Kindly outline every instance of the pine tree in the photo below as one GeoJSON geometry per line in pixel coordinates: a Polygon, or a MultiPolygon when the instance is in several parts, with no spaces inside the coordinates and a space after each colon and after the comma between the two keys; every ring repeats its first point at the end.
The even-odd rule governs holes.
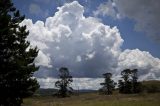
{"type": "Polygon", "coordinates": [[[65,97],[70,95],[68,94],[71,94],[73,91],[72,87],[70,87],[71,82],[73,82],[72,77],[69,73],[68,68],[64,67],[63,67],[59,69],[60,75],[59,73],[60,80],[58,80],[55,84],[56,87],[59,88],[57,95],[61,97],[65,97]]]}
{"type": "Polygon", "coordinates": [[[112,75],[111,73],[107,73],[103,74],[103,75],[105,79],[104,83],[100,83],[100,85],[104,86],[100,89],[100,93],[101,92],[108,95],[112,94],[113,89],[114,90],[116,83],[111,79],[112,75]]]}
{"type": "Polygon", "coordinates": [[[121,80],[119,80],[118,83],[119,93],[123,93],[124,91],[124,82],[121,80]]]}
{"type": "Polygon", "coordinates": [[[31,47],[29,42],[25,40],[29,33],[30,32],[26,31],[26,26],[20,26],[20,23],[24,20],[25,16],[21,16],[19,11],[14,7],[10,0],[0,0],[0,106],[20,106],[23,102],[23,98],[30,96],[35,92],[35,90],[39,88],[39,84],[38,84],[36,79],[34,78],[33,77],[33,73],[39,69],[35,66],[34,61],[35,57],[37,56],[38,52],[37,48],[35,48],[31,47]]]}
{"type": "Polygon", "coordinates": [[[118,84],[119,90],[120,91],[118,92],[127,94],[134,93],[139,93],[141,90],[141,83],[137,81],[138,79],[137,72],[139,71],[137,69],[129,70],[131,69],[126,69],[121,72],[122,78],[124,80],[119,80],[119,86],[118,84]]]}
{"type": "Polygon", "coordinates": [[[122,78],[124,80],[119,80],[119,92],[122,93],[129,94],[127,93],[132,93],[131,89],[132,91],[132,85],[130,77],[131,79],[131,70],[130,69],[126,69],[121,72],[122,78]]]}
{"type": "Polygon", "coordinates": [[[141,89],[142,85],[141,82],[138,82],[138,75],[137,74],[138,70],[136,69],[132,70],[131,70],[132,84],[132,93],[137,93],[141,92],[142,88],[141,89]]]}

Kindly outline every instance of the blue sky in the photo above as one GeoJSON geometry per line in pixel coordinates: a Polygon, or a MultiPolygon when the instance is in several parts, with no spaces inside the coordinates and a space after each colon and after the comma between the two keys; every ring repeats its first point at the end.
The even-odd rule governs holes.
{"type": "MultiPolygon", "coordinates": [[[[143,51],[148,51],[154,56],[160,58],[160,42],[154,40],[150,37],[148,37],[144,31],[135,31],[134,27],[135,23],[135,21],[131,19],[127,18],[119,19],[121,20],[116,20],[109,16],[100,16],[97,18],[100,18],[104,24],[106,24],[112,26],[117,26],[120,32],[123,39],[124,39],[124,43],[122,47],[122,49],[133,49],[137,48],[143,51]]],[[[36,22],[38,20],[42,20],[42,21],[46,20],[47,17],[52,16],[53,16],[56,11],[58,6],[62,6],[64,3],[72,1],[72,0],[32,0],[13,0],[15,6],[20,10],[22,14],[25,14],[26,18],[29,18],[33,20],[33,22],[36,22]],[[29,9],[32,4],[34,4],[38,6],[39,7],[38,11],[40,12],[36,14],[35,13],[31,13],[30,9],[29,9]]],[[[84,15],[87,16],[93,16],[93,11],[95,11],[101,3],[103,3],[102,4],[106,2],[106,0],[78,0],[80,4],[84,6],[86,11],[84,15]]]]}
{"type": "Polygon", "coordinates": [[[26,18],[21,24],[27,25],[27,29],[31,32],[27,38],[33,46],[38,46],[39,50],[38,56],[35,60],[36,65],[40,66],[40,69],[34,75],[38,80],[42,88],[52,88],[51,83],[55,82],[58,75],[58,69],[63,66],[68,67],[72,76],[75,77],[75,82],[79,83],[79,88],[94,89],[98,89],[99,84],[103,73],[110,72],[113,74],[113,79],[117,81],[120,77],[120,72],[125,69],[128,68],[132,69],[137,68],[139,71],[140,80],[160,79],[160,14],[158,14],[160,9],[160,1],[142,0],[77,0],[78,2],[73,1],[75,0],[13,0],[14,5],[20,10],[21,14],[25,14],[26,18]]]}
{"type": "Polygon", "coordinates": [[[102,74],[106,72],[111,72],[116,79],[119,75],[121,70],[128,68],[135,69],[136,67],[139,71],[140,77],[143,81],[143,79],[160,79],[160,52],[160,18],[159,11],[160,7],[156,4],[160,4],[158,1],[154,2],[149,0],[148,1],[144,0],[141,1],[137,0],[92,0],[78,0],[78,2],[73,0],[13,0],[16,7],[20,10],[22,14],[25,14],[26,18],[22,23],[26,25],[30,33],[27,39],[31,42],[31,45],[36,46],[40,49],[38,56],[35,60],[35,63],[40,66],[40,70],[34,74],[38,78],[56,78],[58,73],[57,69],[63,66],[70,68],[71,73],[74,77],[97,78],[102,77],[102,74]]]}

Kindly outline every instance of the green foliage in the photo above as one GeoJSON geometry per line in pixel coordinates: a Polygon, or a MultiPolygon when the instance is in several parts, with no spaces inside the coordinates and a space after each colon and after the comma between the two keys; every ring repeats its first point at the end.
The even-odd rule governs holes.
{"type": "Polygon", "coordinates": [[[142,84],[136,80],[138,80],[138,75],[137,74],[138,70],[136,69],[133,70],[131,70],[131,76],[132,80],[131,78],[132,84],[132,90],[131,88],[132,93],[138,93],[142,91],[142,84]]]}
{"type": "Polygon", "coordinates": [[[0,106],[20,106],[23,101],[23,98],[27,97],[32,95],[37,88],[39,88],[39,86],[35,78],[32,77],[34,72],[38,70],[38,69],[33,62],[38,53],[38,52],[37,48],[31,48],[29,42],[25,40],[29,33],[30,32],[26,31],[26,26],[20,26],[19,24],[23,21],[25,17],[20,15],[20,13],[13,5],[10,0],[0,0],[0,51],[0,106]]]}
{"type": "Polygon", "coordinates": [[[73,90],[72,87],[70,87],[71,82],[73,82],[72,77],[73,76],[70,76],[68,69],[69,68],[63,67],[59,69],[60,75],[59,73],[60,80],[58,80],[55,84],[56,87],[59,88],[57,95],[61,97],[65,97],[70,95],[68,94],[71,94],[73,90]]]}
{"type": "Polygon", "coordinates": [[[112,75],[111,73],[107,73],[103,74],[103,75],[105,79],[105,82],[104,83],[100,83],[100,85],[104,86],[99,90],[100,92],[101,93],[109,95],[112,94],[113,89],[114,90],[116,83],[111,79],[112,75]]]}
{"type": "Polygon", "coordinates": [[[118,88],[119,86],[119,92],[122,93],[128,94],[133,93],[137,93],[141,92],[142,87],[140,82],[137,81],[138,77],[137,74],[138,70],[136,69],[133,70],[127,69],[125,71],[124,69],[121,73],[122,77],[123,80],[119,80],[118,84],[119,82],[118,88]]]}
{"type": "Polygon", "coordinates": [[[121,80],[119,80],[119,89],[120,93],[127,93],[125,94],[131,93],[131,90],[132,86],[130,78],[131,72],[131,70],[129,69],[125,69],[127,70],[123,70],[121,73],[123,81],[121,80]]]}

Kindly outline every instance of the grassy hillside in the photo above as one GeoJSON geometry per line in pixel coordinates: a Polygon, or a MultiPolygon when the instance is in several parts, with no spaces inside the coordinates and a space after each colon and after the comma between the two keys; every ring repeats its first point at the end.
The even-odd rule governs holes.
{"type": "Polygon", "coordinates": [[[150,80],[152,81],[143,81],[142,83],[144,92],[152,93],[159,92],[160,92],[160,81],[154,80],[150,80]]]}

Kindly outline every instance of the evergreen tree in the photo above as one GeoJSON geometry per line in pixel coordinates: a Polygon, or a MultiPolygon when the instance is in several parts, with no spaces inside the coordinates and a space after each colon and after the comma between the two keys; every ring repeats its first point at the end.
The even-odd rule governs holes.
{"type": "Polygon", "coordinates": [[[38,53],[38,52],[37,48],[31,48],[30,44],[26,39],[29,33],[30,32],[26,31],[26,26],[20,26],[20,24],[24,19],[25,17],[20,15],[20,13],[13,5],[10,0],[0,0],[0,106],[20,106],[22,103],[24,98],[32,95],[39,86],[39,85],[34,77],[33,79],[33,73],[39,69],[37,68],[33,62],[38,53]]]}
{"type": "Polygon", "coordinates": [[[124,91],[124,82],[121,80],[119,80],[118,83],[119,93],[123,93],[124,91]]]}
{"type": "Polygon", "coordinates": [[[120,88],[119,89],[120,93],[126,93],[127,94],[132,92],[131,89],[132,89],[132,85],[130,77],[131,75],[131,70],[129,69],[125,69],[127,70],[123,70],[121,73],[123,81],[121,80],[119,80],[119,86],[120,88]]]}
{"type": "Polygon", "coordinates": [[[57,95],[61,97],[65,97],[70,95],[68,94],[71,94],[73,91],[72,87],[70,87],[71,82],[73,82],[72,77],[69,73],[68,68],[64,67],[63,67],[59,69],[60,75],[59,73],[60,80],[58,80],[55,84],[56,87],[59,88],[57,95]]]}
{"type": "Polygon", "coordinates": [[[118,92],[127,94],[132,93],[139,93],[141,90],[141,83],[137,81],[138,79],[137,72],[139,71],[136,69],[131,70],[129,69],[125,69],[127,70],[123,70],[121,73],[122,77],[123,80],[119,80],[119,86],[118,84],[119,90],[120,91],[118,92]]]}
{"type": "Polygon", "coordinates": [[[137,93],[141,92],[142,88],[141,89],[142,85],[139,81],[138,83],[138,75],[137,74],[138,70],[136,69],[132,70],[131,70],[132,84],[132,93],[137,93]]]}
{"type": "Polygon", "coordinates": [[[107,73],[103,74],[103,75],[105,79],[104,83],[100,83],[100,85],[104,86],[100,89],[100,93],[101,92],[108,95],[112,94],[113,89],[114,90],[116,83],[111,79],[112,75],[111,73],[107,73]]]}

